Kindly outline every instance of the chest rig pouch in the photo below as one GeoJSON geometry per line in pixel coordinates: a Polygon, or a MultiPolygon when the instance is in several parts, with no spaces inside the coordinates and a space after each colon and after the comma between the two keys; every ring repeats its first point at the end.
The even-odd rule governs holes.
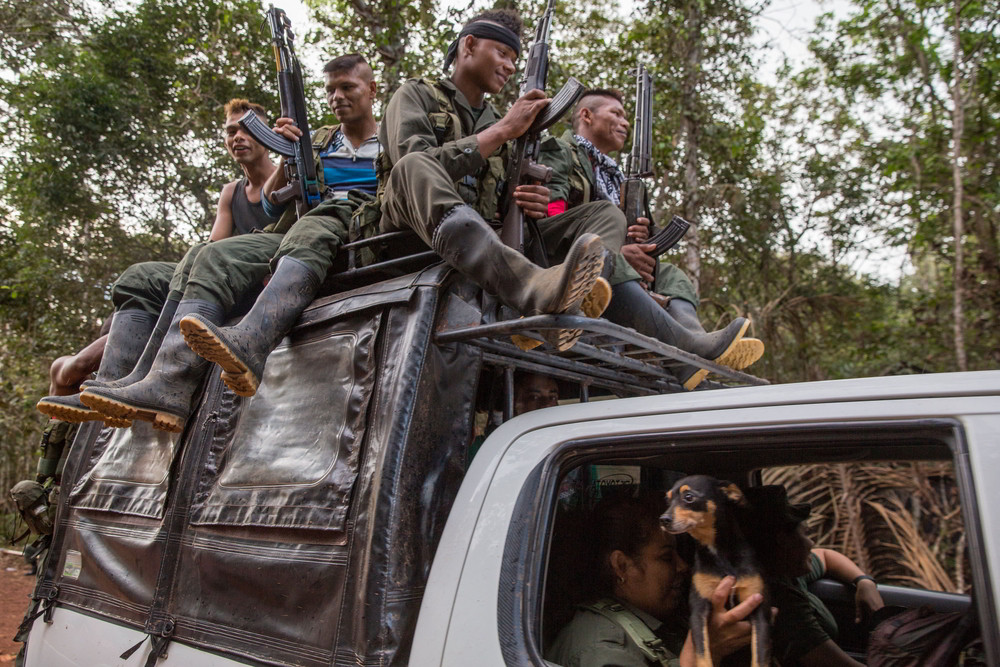
{"type": "MultiPolygon", "coordinates": [[[[465,202],[474,208],[485,220],[490,221],[496,217],[499,203],[499,194],[503,184],[506,168],[507,147],[505,143],[500,149],[486,159],[487,165],[474,175],[468,175],[455,183],[458,192],[465,202]]],[[[438,105],[439,110],[428,114],[429,119],[439,146],[463,138],[462,124],[450,96],[432,81],[425,79],[420,79],[432,93],[438,105]]]]}

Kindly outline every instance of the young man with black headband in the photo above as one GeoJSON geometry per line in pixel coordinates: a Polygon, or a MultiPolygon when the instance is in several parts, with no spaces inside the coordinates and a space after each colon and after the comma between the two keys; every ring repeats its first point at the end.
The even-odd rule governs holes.
{"type": "MultiPolygon", "coordinates": [[[[493,10],[478,15],[464,26],[458,38],[449,48],[445,61],[445,72],[454,64],[452,76],[434,81],[423,79],[406,81],[389,101],[379,134],[384,153],[380,156],[381,232],[411,229],[451,265],[522,315],[577,312],[600,274],[606,246],[615,253],[625,239],[621,213],[608,202],[597,202],[568,214],[567,227],[575,228],[562,247],[552,249],[563,263],[544,270],[502,243],[488,223],[498,216],[498,192],[504,176],[503,146],[524,133],[549,100],[541,90],[530,91],[520,97],[502,119],[485,95],[499,93],[516,69],[522,23],[515,13],[508,10],[493,10]]],[[[539,219],[547,215],[548,189],[543,186],[521,186],[512,194],[527,216],[539,219]]],[[[579,332],[552,332],[550,342],[562,349],[571,346],[579,332]]]]}

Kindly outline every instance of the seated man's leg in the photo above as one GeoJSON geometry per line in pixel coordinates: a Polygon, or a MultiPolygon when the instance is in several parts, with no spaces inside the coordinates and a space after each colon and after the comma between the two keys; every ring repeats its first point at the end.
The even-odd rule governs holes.
{"type": "Polygon", "coordinates": [[[167,298],[172,277],[178,264],[170,262],[142,262],[130,266],[120,275],[112,286],[112,301],[116,311],[129,310],[141,310],[157,317],[167,298]]]}
{"type": "MultiPolygon", "coordinates": [[[[150,368],[173,318],[186,286],[188,276],[200,252],[210,242],[206,241],[191,247],[179,263],[146,263],[140,266],[161,264],[160,271],[171,270],[167,273],[159,275],[156,284],[155,303],[162,303],[155,325],[135,366],[128,375],[112,382],[104,382],[96,381],[84,383],[83,388],[101,386],[124,387],[144,379],[150,368]]],[[[128,287],[128,282],[124,280],[128,272],[114,285],[112,297],[116,307],[125,307],[118,302],[124,297],[132,298],[135,290],[128,287]]]]}
{"type": "Polygon", "coordinates": [[[192,409],[193,398],[208,369],[208,364],[188,348],[179,329],[178,323],[185,315],[197,313],[209,321],[220,323],[243,294],[260,289],[260,282],[269,271],[268,261],[279,245],[281,234],[249,234],[221,240],[205,245],[197,254],[190,268],[183,294],[145,379],[121,388],[103,387],[88,388],[81,397],[84,403],[105,414],[125,419],[140,419],[152,422],[156,429],[181,432],[192,409]]]}
{"type": "Polygon", "coordinates": [[[653,291],[660,295],[673,299],[683,299],[697,308],[700,300],[692,282],[680,268],[670,263],[660,262],[657,267],[653,291]]]}
{"type": "MultiPolygon", "coordinates": [[[[389,177],[382,205],[382,231],[412,229],[448,263],[508,306],[525,315],[576,312],[598,278],[602,262],[603,248],[595,235],[583,234],[569,247],[564,264],[544,270],[528,260],[519,252],[504,245],[497,234],[476,211],[461,198],[443,167],[433,158],[423,153],[409,153],[394,166],[389,177]]],[[[552,334],[552,343],[562,350],[571,347],[580,332],[563,330],[552,334]]]]}
{"type": "MultiPolygon", "coordinates": [[[[165,301],[175,264],[166,262],[146,262],[130,265],[112,285],[112,301],[116,309],[95,380],[84,383],[83,387],[117,381],[126,376],[135,368],[154,329],[157,318],[165,301]]],[[[80,399],[80,393],[63,396],[46,396],[37,403],[37,409],[50,417],[74,423],[102,419],[111,426],[129,426],[129,421],[110,419],[85,405],[80,399]]]]}
{"type": "Polygon", "coordinates": [[[190,315],[180,322],[181,329],[189,346],[200,356],[222,366],[222,380],[240,396],[253,396],[257,391],[268,355],[292,327],[305,307],[309,305],[326,276],[341,245],[346,242],[349,224],[355,205],[347,201],[331,201],[323,204],[298,220],[284,237],[271,263],[272,277],[245,317],[234,327],[220,327],[197,315],[190,315]]]}
{"type": "MultiPolygon", "coordinates": [[[[661,262],[658,266],[653,291],[660,295],[668,298],[666,310],[682,326],[695,333],[706,333],[697,314],[699,300],[693,284],[683,271],[673,264],[661,262]]],[[[747,367],[756,362],[764,353],[764,343],[756,338],[743,337],[729,350],[717,359],[718,363],[739,370],[747,367]]]]}
{"type": "Polygon", "coordinates": [[[557,262],[562,260],[576,238],[586,233],[597,234],[609,253],[619,254],[625,239],[627,222],[621,210],[609,201],[601,200],[576,206],[560,214],[539,220],[538,225],[550,260],[557,262]]]}
{"type": "MultiPolygon", "coordinates": [[[[630,328],[680,349],[717,362],[732,358],[749,323],[743,318],[738,318],[725,329],[708,334],[704,330],[690,331],[664,310],[640,284],[640,277],[619,252],[625,239],[626,225],[624,214],[609,201],[598,201],[585,204],[539,222],[539,226],[549,254],[557,260],[564,247],[577,235],[588,232],[600,234],[609,252],[614,253],[608,278],[612,286],[612,302],[604,316],[611,321],[630,328]]],[[[674,371],[686,389],[694,389],[707,375],[707,371],[688,365],[677,365],[674,371]]]]}

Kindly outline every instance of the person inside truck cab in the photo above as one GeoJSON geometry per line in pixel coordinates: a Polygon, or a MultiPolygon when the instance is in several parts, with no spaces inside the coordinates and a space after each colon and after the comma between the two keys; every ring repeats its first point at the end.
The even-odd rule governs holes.
{"type": "Polygon", "coordinates": [[[813,543],[804,530],[811,507],[807,504],[793,504],[789,502],[785,488],[779,484],[746,488],[745,495],[750,507],[744,523],[755,528],[745,531],[752,546],[758,553],[771,555],[760,559],[765,571],[773,603],[778,609],[773,632],[773,654],[782,666],[822,666],[861,667],[861,663],[848,656],[835,642],[838,632],[836,620],[822,601],[808,590],[808,584],[823,577],[830,577],[855,589],[856,622],[861,622],[884,606],[875,581],[847,557],[833,550],[813,548],[813,543]]]}
{"type": "MultiPolygon", "coordinates": [[[[378,151],[373,105],[378,88],[371,68],[361,55],[350,54],[330,60],[323,68],[328,102],[340,125],[317,130],[313,138],[318,177],[323,178],[323,202],[297,220],[291,209],[261,232],[208,243],[198,255],[182,288],[171,292],[178,300],[173,315],[161,323],[166,333],[156,348],[153,363],[143,379],[125,387],[90,387],[80,396],[85,404],[112,417],[150,421],[157,428],[180,433],[193,409],[195,395],[213,361],[222,365],[222,379],[239,395],[250,396],[256,392],[267,356],[294,323],[303,309],[311,302],[347,235],[351,215],[365,196],[363,190],[374,190],[374,158],[378,151]],[[236,327],[219,327],[240,302],[260,292],[252,308],[236,327]],[[344,200],[349,187],[363,191],[344,200]],[[272,277],[261,293],[262,281],[270,272],[272,277]]],[[[297,129],[281,118],[274,130],[288,139],[298,139],[297,129]]],[[[265,183],[263,197],[270,193],[265,183]]]]}
{"type": "MultiPolygon", "coordinates": [[[[643,244],[650,236],[650,220],[639,217],[635,224],[626,228],[627,222],[623,213],[619,222],[626,235],[625,243],[613,258],[613,268],[606,274],[612,286],[612,301],[604,316],[612,321],[737,370],[745,368],[762,357],[764,346],[760,339],[742,337],[745,319],[739,318],[722,331],[708,335],[697,316],[699,298],[691,281],[674,265],[661,263],[647,254],[656,246],[643,244]]],[[[618,205],[624,174],[612,155],[623,150],[629,129],[621,92],[613,89],[589,89],[584,92],[572,113],[571,126],[560,138],[550,136],[541,145],[539,161],[553,169],[552,178],[548,185],[551,195],[548,210],[551,217],[538,222],[543,231],[559,220],[559,214],[588,202],[605,201],[618,205]]],[[[707,370],[685,365],[674,371],[686,389],[694,389],[707,375],[707,370]]]]}
{"type": "MultiPolygon", "coordinates": [[[[598,571],[577,581],[598,580],[596,594],[589,603],[578,607],[571,621],[562,629],[545,655],[546,659],[564,667],[644,667],[670,664],[691,667],[695,664],[694,648],[685,609],[689,583],[689,567],[677,552],[676,537],[661,530],[659,519],[665,507],[662,493],[641,495],[637,498],[615,496],[597,505],[586,523],[594,549],[594,565],[598,571]]],[[[726,577],[713,594],[714,609],[708,626],[712,658],[722,658],[750,644],[750,625],[744,620],[763,600],[758,593],[728,611],[725,607],[734,580],[726,577]]]]}
{"type": "MultiPolygon", "coordinates": [[[[514,373],[513,382],[513,417],[532,411],[558,405],[560,396],[558,382],[553,378],[548,376],[519,370],[514,373]]],[[[470,444],[467,456],[467,467],[475,456],[487,436],[498,426],[492,422],[487,425],[485,432],[475,436],[470,444]]],[[[491,412],[495,410],[499,411],[501,406],[489,406],[491,412]]]]}

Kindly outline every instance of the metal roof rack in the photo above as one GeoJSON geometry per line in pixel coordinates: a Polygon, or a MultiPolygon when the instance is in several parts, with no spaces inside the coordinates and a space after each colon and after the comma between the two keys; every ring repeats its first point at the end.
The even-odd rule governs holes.
{"type": "Polygon", "coordinates": [[[539,315],[512,320],[440,330],[435,335],[435,341],[440,343],[461,342],[480,347],[484,352],[484,359],[492,365],[546,374],[579,383],[584,388],[599,387],[620,395],[650,395],[684,391],[667,367],[678,361],[708,370],[723,380],[703,382],[705,390],[737,385],[767,385],[769,381],[715,363],[606,320],[570,315],[539,315]],[[541,330],[554,328],[581,329],[584,333],[573,347],[561,353],[546,344],[532,350],[521,350],[510,341],[510,336],[515,333],[542,341],[541,330]]]}

